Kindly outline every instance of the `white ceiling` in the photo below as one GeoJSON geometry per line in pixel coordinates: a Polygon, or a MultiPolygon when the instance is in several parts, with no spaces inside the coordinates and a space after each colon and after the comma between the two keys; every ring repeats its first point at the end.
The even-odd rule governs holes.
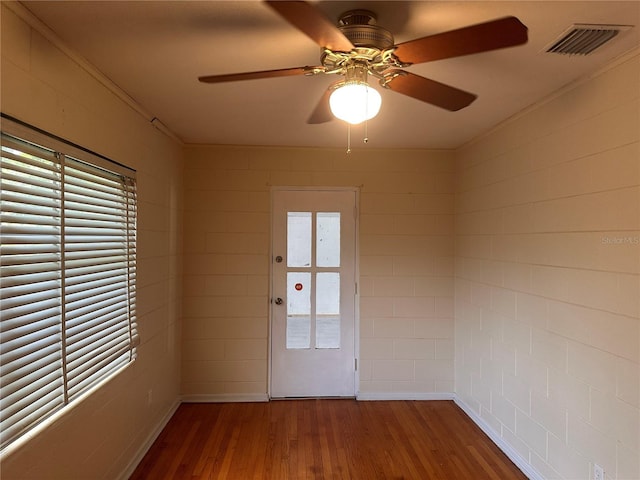
{"type": "MultiPolygon", "coordinates": [[[[259,1],[162,1],[25,1],[21,2],[38,18],[56,32],[71,49],[80,54],[186,143],[259,145],[316,146],[345,147],[347,139],[347,124],[337,120],[319,126],[305,123],[323,92],[337,77],[327,75],[286,77],[217,84],[201,84],[197,76],[294,67],[319,64],[320,49],[315,43],[259,1]]],[[[594,71],[640,44],[640,0],[624,1],[329,1],[313,2],[329,19],[336,20],[343,11],[362,7],[376,12],[379,24],[392,32],[397,43],[510,15],[518,17],[529,29],[529,42],[522,46],[411,66],[407,70],[479,95],[477,101],[459,112],[450,112],[379,87],[384,101],[379,115],[368,124],[369,148],[455,148],[489,130],[493,126],[566,85],[594,71]],[[574,23],[635,25],[589,56],[569,56],[545,53],[544,49],[574,23]]],[[[352,127],[354,147],[364,135],[363,127],[352,127]]]]}

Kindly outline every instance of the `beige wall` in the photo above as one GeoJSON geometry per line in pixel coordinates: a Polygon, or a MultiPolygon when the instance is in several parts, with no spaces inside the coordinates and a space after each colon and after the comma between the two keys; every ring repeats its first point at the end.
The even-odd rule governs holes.
{"type": "Polygon", "coordinates": [[[1,106],[3,112],[132,167],[138,171],[138,276],[137,309],[141,341],[136,362],[55,421],[39,434],[3,455],[0,476],[4,479],[115,479],[125,472],[149,437],[179,400],[179,382],[181,274],[180,246],[182,147],[157,130],[76,63],[23,21],[3,1],[1,16],[2,89],[1,106]]]}
{"type": "Polygon", "coordinates": [[[360,393],[368,397],[453,392],[453,157],[451,152],[397,150],[385,151],[357,148],[349,155],[341,150],[192,146],[186,149],[185,180],[184,271],[185,275],[182,392],[188,399],[265,398],[267,391],[268,358],[270,186],[360,186],[360,393]]]}
{"type": "Polygon", "coordinates": [[[640,63],[636,52],[610,69],[562,93],[460,150],[457,156],[456,227],[456,393],[471,411],[493,430],[503,444],[517,453],[545,478],[589,479],[593,461],[604,467],[608,479],[640,479],[639,455],[640,447],[640,366],[639,271],[640,257],[640,174],[639,123],[640,63]]]}

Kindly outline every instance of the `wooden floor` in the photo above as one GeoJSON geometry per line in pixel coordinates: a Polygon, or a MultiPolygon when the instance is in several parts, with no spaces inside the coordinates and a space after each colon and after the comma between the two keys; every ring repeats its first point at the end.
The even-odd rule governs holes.
{"type": "Polygon", "coordinates": [[[288,400],[265,403],[182,404],[132,475],[131,479],[318,479],[443,479],[448,480],[477,479],[527,479],[518,469],[452,401],[396,401],[362,402],[340,399],[288,400]]]}

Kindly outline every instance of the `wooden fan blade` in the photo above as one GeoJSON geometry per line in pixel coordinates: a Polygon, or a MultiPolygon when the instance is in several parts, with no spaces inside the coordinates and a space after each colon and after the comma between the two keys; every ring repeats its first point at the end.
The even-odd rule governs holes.
{"type": "Polygon", "coordinates": [[[528,41],[527,28],[515,17],[507,17],[483,23],[421,38],[398,44],[394,54],[399,60],[405,63],[420,63],[471,54],[524,44],[528,41]]]}
{"type": "Polygon", "coordinates": [[[394,91],[442,108],[451,111],[457,111],[471,104],[478,96],[433,80],[398,69],[389,71],[390,74],[399,73],[399,75],[392,79],[386,86],[394,91]]]}
{"type": "Polygon", "coordinates": [[[314,110],[310,116],[307,121],[308,124],[319,124],[329,122],[335,118],[331,111],[329,101],[330,96],[334,89],[334,86],[340,82],[335,82],[327,88],[317,104],[314,110]]]}
{"type": "Polygon", "coordinates": [[[350,52],[354,47],[350,40],[338,29],[336,25],[323,15],[322,13],[309,3],[302,1],[290,1],[268,0],[264,2],[275,10],[282,17],[309,37],[321,47],[335,51],[350,52]]]}
{"type": "Polygon", "coordinates": [[[312,67],[306,66],[304,67],[296,67],[292,68],[271,70],[251,72],[219,75],[204,76],[198,77],[198,81],[205,83],[218,83],[234,81],[258,79],[291,76],[309,74],[318,69],[322,70],[325,67],[312,67]]]}

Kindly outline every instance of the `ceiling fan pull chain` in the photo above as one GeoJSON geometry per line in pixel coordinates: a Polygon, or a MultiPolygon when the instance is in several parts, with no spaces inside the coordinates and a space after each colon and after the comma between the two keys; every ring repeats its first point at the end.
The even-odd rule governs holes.
{"type": "Polygon", "coordinates": [[[366,92],[365,113],[366,111],[365,118],[365,128],[363,142],[365,145],[368,141],[368,130],[369,108],[369,88],[368,86],[366,92]]]}
{"type": "Polygon", "coordinates": [[[349,154],[351,153],[351,124],[347,123],[348,128],[347,143],[347,149],[346,153],[349,154]]]}

